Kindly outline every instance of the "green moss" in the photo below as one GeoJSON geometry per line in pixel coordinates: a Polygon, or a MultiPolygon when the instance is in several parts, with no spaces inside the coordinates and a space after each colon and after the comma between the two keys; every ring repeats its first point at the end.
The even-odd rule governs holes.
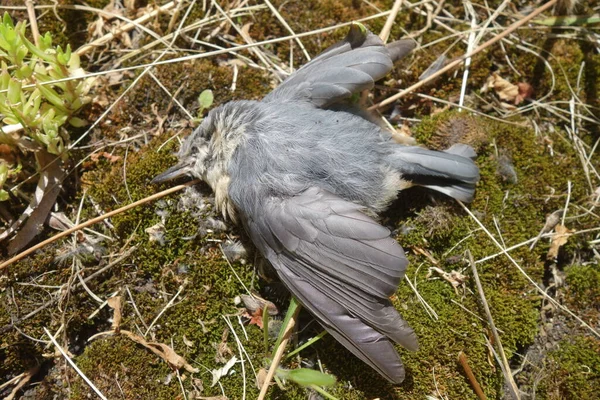
{"type": "MultiPolygon", "coordinates": [[[[77,364],[86,376],[90,377],[97,388],[108,398],[175,398],[182,393],[177,385],[164,383],[171,380],[178,381],[175,373],[162,361],[152,353],[141,346],[124,337],[118,336],[98,339],[87,345],[83,354],[77,358],[77,364]]],[[[89,387],[79,378],[74,378],[71,399],[86,399],[93,395],[89,387]]]]}
{"type": "Polygon", "coordinates": [[[566,268],[566,292],[565,297],[568,306],[574,309],[581,310],[581,316],[586,320],[592,321],[597,319],[600,313],[600,270],[597,265],[588,265],[582,266],[577,265],[566,268]]]}
{"type": "Polygon", "coordinates": [[[600,342],[596,339],[578,336],[560,343],[557,349],[549,353],[544,370],[544,378],[540,380],[540,385],[537,391],[538,396],[543,399],[596,399],[600,390],[600,342]]]}

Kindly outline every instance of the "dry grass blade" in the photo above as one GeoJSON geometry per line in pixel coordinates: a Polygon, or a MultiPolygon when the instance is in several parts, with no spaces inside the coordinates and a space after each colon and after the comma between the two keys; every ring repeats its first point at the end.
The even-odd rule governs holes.
{"type": "Polygon", "coordinates": [[[51,299],[35,309],[23,317],[13,321],[9,324],[5,325],[0,328],[0,334],[8,331],[14,328],[18,324],[32,317],[56,303],[64,292],[65,289],[69,293],[80,288],[85,283],[99,276],[114,266],[119,264],[137,250],[136,246],[130,248],[114,260],[102,268],[83,279],[82,282],[72,285],[68,285],[66,284],[62,286],[53,294],[51,299]]]}
{"type": "Polygon", "coordinates": [[[393,25],[396,17],[404,1],[405,0],[395,0],[395,1],[388,17],[384,26],[381,31],[379,36],[384,43],[386,43],[388,39],[393,25]]]}
{"type": "Polygon", "coordinates": [[[163,12],[167,11],[175,7],[180,1],[172,1],[149,13],[145,14],[141,17],[119,28],[117,31],[108,33],[102,37],[81,47],[75,51],[79,55],[83,55],[97,47],[101,46],[106,43],[114,39],[114,38],[122,33],[127,32],[142,24],[152,18],[163,12]]]}
{"type": "Polygon", "coordinates": [[[488,321],[490,327],[502,361],[501,368],[511,393],[513,399],[518,400],[520,399],[520,393],[512,375],[511,370],[502,345],[499,334],[497,330],[482,287],[474,260],[470,251],[467,251],[468,253],[469,260],[479,295],[487,317],[488,321]]]}
{"type": "Polygon", "coordinates": [[[37,19],[35,11],[34,4],[33,0],[26,0],[25,2],[29,19],[31,30],[35,45],[39,47],[39,39],[40,35],[37,23],[37,19]]]}

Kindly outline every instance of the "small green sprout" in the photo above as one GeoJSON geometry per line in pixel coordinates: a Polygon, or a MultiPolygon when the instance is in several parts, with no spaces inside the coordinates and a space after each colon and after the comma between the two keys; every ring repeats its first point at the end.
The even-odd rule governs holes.
{"type": "Polygon", "coordinates": [[[214,101],[214,96],[212,90],[206,89],[200,93],[198,97],[198,101],[199,105],[197,113],[197,117],[192,120],[193,126],[199,125],[202,121],[204,117],[204,112],[212,106],[214,101]]]}

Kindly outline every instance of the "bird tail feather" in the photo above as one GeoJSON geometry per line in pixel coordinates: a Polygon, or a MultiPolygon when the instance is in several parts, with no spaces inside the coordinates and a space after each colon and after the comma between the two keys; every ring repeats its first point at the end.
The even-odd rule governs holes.
{"type": "Polygon", "coordinates": [[[390,162],[402,175],[403,179],[409,180],[414,184],[432,189],[464,202],[471,202],[474,196],[475,186],[479,179],[479,170],[473,159],[476,153],[469,145],[457,144],[444,151],[437,151],[411,146],[402,146],[390,156],[390,162]]]}

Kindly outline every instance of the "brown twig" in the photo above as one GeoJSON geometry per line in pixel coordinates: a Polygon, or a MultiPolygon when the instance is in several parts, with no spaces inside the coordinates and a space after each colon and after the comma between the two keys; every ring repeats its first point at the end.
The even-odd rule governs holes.
{"type": "Polygon", "coordinates": [[[40,243],[24,251],[5,261],[0,264],[0,271],[15,262],[20,260],[39,249],[55,241],[72,233],[87,227],[111,217],[143,204],[150,202],[188,187],[201,182],[198,180],[194,180],[181,185],[178,185],[150,196],[130,204],[97,217],[75,226],[47,239],[40,243]]]}
{"type": "Polygon", "coordinates": [[[459,362],[463,368],[468,379],[476,394],[480,400],[486,400],[487,398],[481,387],[478,382],[469,364],[466,356],[463,351],[460,351],[458,357],[459,362]]]}
{"type": "Polygon", "coordinates": [[[487,41],[470,52],[465,54],[438,71],[434,73],[427,78],[418,82],[396,94],[370,107],[369,110],[380,108],[397,100],[412,92],[430,82],[459,65],[467,59],[473,56],[509,35],[522,26],[543,12],[547,10],[556,4],[558,0],[551,0],[544,5],[534,11],[522,19],[517,21],[508,27],[500,34],[487,41]]]}
{"type": "Polygon", "coordinates": [[[289,321],[287,326],[286,326],[284,335],[277,349],[270,366],[269,370],[265,379],[259,395],[258,400],[264,400],[265,397],[271,382],[280,363],[284,352],[287,345],[290,339],[292,331],[295,325],[297,318],[299,312],[302,307],[298,306],[295,311],[292,317],[289,321]]]}

